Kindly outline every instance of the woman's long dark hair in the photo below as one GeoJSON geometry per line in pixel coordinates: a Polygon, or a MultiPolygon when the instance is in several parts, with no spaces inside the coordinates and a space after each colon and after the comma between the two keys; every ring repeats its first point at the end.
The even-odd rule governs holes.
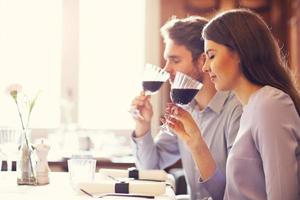
{"type": "Polygon", "coordinates": [[[251,83],[262,86],[269,85],[279,89],[288,94],[292,99],[295,105],[298,115],[300,115],[300,96],[293,82],[291,73],[285,62],[277,43],[267,25],[258,15],[251,11],[244,9],[236,9],[227,11],[213,18],[204,28],[202,34],[203,38],[226,46],[230,49],[238,53],[241,63],[241,70],[244,75],[251,83]]]}

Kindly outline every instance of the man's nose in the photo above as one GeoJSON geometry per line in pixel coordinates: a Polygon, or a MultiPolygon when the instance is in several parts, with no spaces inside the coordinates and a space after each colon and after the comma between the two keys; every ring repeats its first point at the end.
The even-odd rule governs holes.
{"type": "Polygon", "coordinates": [[[168,73],[172,73],[173,69],[171,65],[167,62],[166,63],[164,67],[164,70],[168,72],[168,73]]]}

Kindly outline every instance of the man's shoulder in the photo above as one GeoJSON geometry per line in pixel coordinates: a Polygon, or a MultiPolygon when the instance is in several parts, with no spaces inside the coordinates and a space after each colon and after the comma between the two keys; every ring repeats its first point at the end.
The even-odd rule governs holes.
{"type": "Polygon", "coordinates": [[[236,96],[233,92],[227,92],[227,97],[225,101],[223,106],[222,113],[226,115],[233,115],[231,114],[241,115],[243,111],[243,107],[242,105],[236,96]]]}

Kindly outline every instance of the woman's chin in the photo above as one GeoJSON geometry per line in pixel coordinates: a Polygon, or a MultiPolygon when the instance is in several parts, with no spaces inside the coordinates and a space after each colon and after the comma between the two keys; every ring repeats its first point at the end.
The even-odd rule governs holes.
{"type": "Polygon", "coordinates": [[[217,91],[226,91],[231,90],[227,87],[225,87],[222,85],[215,83],[215,87],[217,91]]]}

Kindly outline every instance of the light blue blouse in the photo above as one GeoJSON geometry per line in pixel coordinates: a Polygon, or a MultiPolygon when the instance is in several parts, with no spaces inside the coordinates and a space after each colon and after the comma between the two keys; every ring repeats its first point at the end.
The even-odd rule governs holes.
{"type": "Polygon", "coordinates": [[[267,200],[300,200],[300,118],[292,101],[290,96],[280,90],[269,86],[264,86],[252,95],[244,109],[241,119],[239,132],[229,154],[226,169],[226,182],[223,175],[217,170],[214,176],[202,183],[213,195],[214,200],[223,199],[224,187],[225,189],[224,199],[235,200],[267,200]]]}

